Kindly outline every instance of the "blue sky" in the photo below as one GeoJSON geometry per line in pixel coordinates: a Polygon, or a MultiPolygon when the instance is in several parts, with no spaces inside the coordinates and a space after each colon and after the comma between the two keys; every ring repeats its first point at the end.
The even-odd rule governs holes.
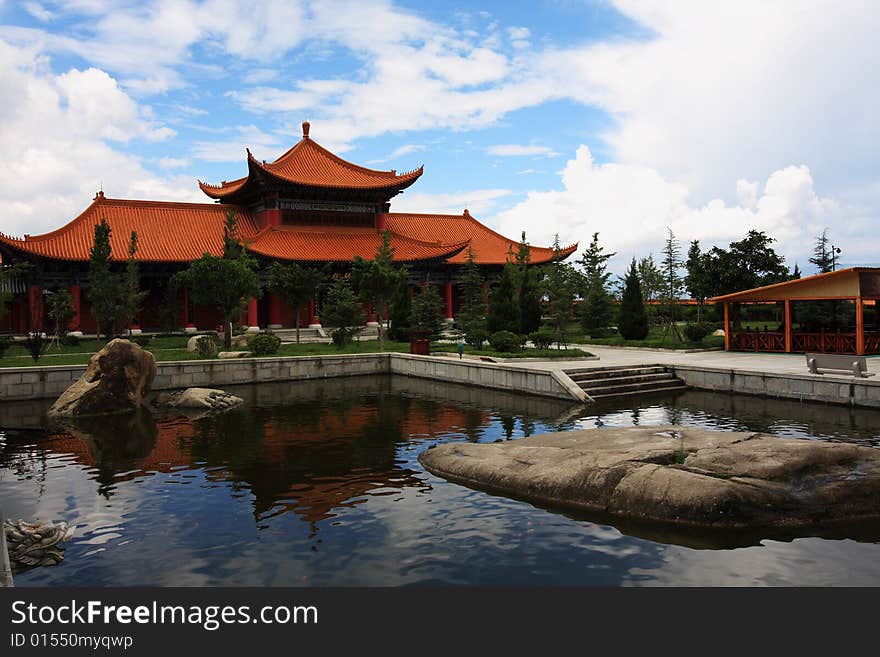
{"type": "Polygon", "coordinates": [[[844,251],[844,264],[880,264],[875,240],[880,203],[877,145],[878,48],[875,42],[880,20],[869,1],[539,0],[535,2],[453,2],[169,0],[147,3],[126,0],[0,1],[0,89],[6,102],[0,113],[0,177],[18,182],[0,188],[0,230],[10,234],[41,233],[66,223],[88,204],[99,186],[111,197],[204,201],[195,179],[217,182],[244,175],[244,147],[271,161],[299,139],[301,120],[310,119],[314,139],[355,162],[377,168],[407,170],[425,163],[425,176],[392,204],[392,210],[459,212],[466,206],[485,223],[515,238],[524,228],[533,243],[588,241],[595,230],[617,256],[613,267],[620,272],[629,258],[659,251],[667,225],[681,240],[723,245],[756,227],[776,237],[790,264],[805,266],[814,238],[825,226],[844,251]]]}

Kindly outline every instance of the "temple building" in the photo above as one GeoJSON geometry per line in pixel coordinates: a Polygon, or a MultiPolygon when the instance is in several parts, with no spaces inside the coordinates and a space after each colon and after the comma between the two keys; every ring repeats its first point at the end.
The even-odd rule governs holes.
{"type": "MultiPolygon", "coordinates": [[[[111,259],[123,270],[131,231],[137,232],[141,287],[148,292],[137,323],[143,330],[163,329],[162,310],[169,278],[205,253],[222,256],[227,215],[235,214],[239,239],[264,268],[273,261],[329,264],[334,271],[347,272],[354,257],[373,258],[386,230],[390,232],[395,261],[409,266],[410,283],[414,286],[428,280],[441,288],[445,317],[452,320],[459,303],[458,279],[470,247],[486,281],[490,280],[515,253],[518,243],[489,229],[464,210],[461,215],[391,213],[390,201],[421,178],[423,167],[404,173],[367,169],[344,160],[310,139],[308,122],[304,122],[302,139],[273,163],[257,159],[247,150],[247,175],[215,186],[199,181],[199,187],[215,203],[190,203],[113,199],[99,191],[89,206],[72,221],[52,232],[15,238],[0,232],[0,253],[4,266],[27,261],[27,272],[8,283],[15,294],[0,329],[20,333],[48,327],[43,300],[44,291],[69,287],[76,311],[69,330],[92,333],[97,329],[87,302],[88,261],[96,224],[105,218],[111,229],[111,259]]],[[[303,309],[288,308],[278,296],[266,291],[260,299],[251,299],[241,322],[249,327],[276,328],[294,326],[298,312],[302,326],[317,325],[321,296],[303,309]]],[[[177,328],[214,329],[221,322],[216,309],[192,305],[184,288],[176,299],[177,328]]],[[[548,263],[554,256],[551,248],[531,247],[531,264],[548,263]]],[[[560,254],[567,258],[578,246],[564,248],[560,254]]]]}

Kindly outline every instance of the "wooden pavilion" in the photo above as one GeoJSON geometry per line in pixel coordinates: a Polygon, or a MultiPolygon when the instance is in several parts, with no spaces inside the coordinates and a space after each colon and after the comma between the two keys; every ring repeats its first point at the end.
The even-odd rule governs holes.
{"type": "Polygon", "coordinates": [[[708,301],[724,305],[725,350],[772,352],[808,352],[854,354],[880,354],[880,315],[877,302],[880,297],[880,268],[853,267],[716,297],[708,301]],[[738,321],[741,304],[781,304],[780,320],[775,327],[746,328],[738,321]]]}

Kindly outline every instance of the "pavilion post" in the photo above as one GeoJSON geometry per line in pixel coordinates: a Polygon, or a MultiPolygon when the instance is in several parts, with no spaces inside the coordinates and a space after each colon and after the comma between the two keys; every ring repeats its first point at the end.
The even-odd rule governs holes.
{"type": "Polygon", "coordinates": [[[864,325],[864,320],[863,301],[861,297],[857,297],[855,300],[856,306],[856,355],[860,356],[865,354],[864,325]]]}
{"type": "Polygon", "coordinates": [[[730,328],[730,320],[729,303],[725,301],[723,305],[724,315],[724,330],[725,350],[730,350],[731,341],[730,328]]]}
{"type": "Polygon", "coordinates": [[[445,316],[447,320],[452,321],[453,319],[453,290],[451,281],[444,282],[445,311],[445,316]]]}
{"type": "Polygon", "coordinates": [[[785,325],[785,351],[789,354],[792,350],[792,339],[793,335],[792,318],[792,306],[790,298],[784,301],[785,325]]]}
{"type": "Polygon", "coordinates": [[[258,332],[259,330],[257,298],[249,298],[247,311],[248,317],[248,332],[258,332]]]}

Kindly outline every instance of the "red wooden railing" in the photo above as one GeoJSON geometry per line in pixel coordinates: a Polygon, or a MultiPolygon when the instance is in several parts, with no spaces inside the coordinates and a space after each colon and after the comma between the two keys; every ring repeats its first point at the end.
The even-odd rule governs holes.
{"type": "MultiPolygon", "coordinates": [[[[814,333],[798,332],[793,332],[791,350],[795,352],[839,353],[856,354],[856,334],[852,332],[818,332],[814,333]]],[[[730,348],[734,350],[766,352],[785,352],[785,332],[755,331],[736,331],[731,333],[730,348]]],[[[864,347],[866,355],[880,353],[880,332],[866,332],[864,336],[864,347]]]]}

